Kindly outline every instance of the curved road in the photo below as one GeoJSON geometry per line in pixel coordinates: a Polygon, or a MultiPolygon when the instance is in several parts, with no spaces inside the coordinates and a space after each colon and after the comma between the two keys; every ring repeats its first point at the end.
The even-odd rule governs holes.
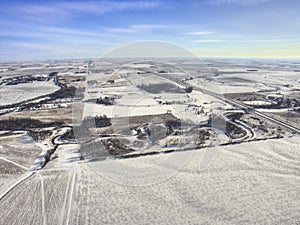
{"type": "Polygon", "coordinates": [[[264,118],[265,119],[275,123],[283,127],[293,131],[298,134],[300,134],[300,129],[292,125],[288,124],[284,122],[269,116],[254,109],[240,102],[238,102],[234,100],[226,98],[223,96],[207,90],[197,87],[178,79],[174,78],[172,79],[171,77],[157,73],[157,74],[154,75],[160,76],[169,80],[175,82],[180,85],[188,86],[192,86],[194,90],[199,91],[203,93],[214,97],[232,105],[240,109],[241,109],[252,112],[252,113],[264,118]]]}

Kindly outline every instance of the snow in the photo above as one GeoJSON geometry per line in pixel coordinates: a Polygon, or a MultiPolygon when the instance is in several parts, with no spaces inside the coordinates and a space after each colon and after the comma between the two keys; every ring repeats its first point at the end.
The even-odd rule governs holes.
{"type": "Polygon", "coordinates": [[[134,68],[148,68],[152,65],[151,64],[143,63],[134,64],[136,63],[130,63],[132,64],[125,64],[124,67],[129,66],[127,67],[134,68]]]}
{"type": "MultiPolygon", "coordinates": [[[[239,144],[206,148],[191,151],[163,153],[126,159],[115,159],[109,158],[104,161],[92,162],[80,161],[79,145],[60,140],[59,135],[65,133],[70,128],[56,129],[54,143],[59,144],[49,163],[41,170],[35,171],[31,178],[14,188],[2,201],[0,212],[0,224],[59,224],[158,224],[297,224],[300,220],[299,210],[300,206],[300,154],[299,149],[300,137],[296,136],[264,141],[255,141],[239,144]]],[[[106,83],[102,85],[96,84],[89,88],[96,93],[85,96],[86,100],[91,98],[115,95],[120,97],[111,107],[92,103],[84,103],[84,116],[105,115],[115,117],[166,113],[170,111],[180,119],[191,120],[196,123],[206,121],[213,110],[220,114],[231,106],[196,91],[188,94],[168,93],[151,94],[133,86],[140,84],[151,84],[168,82],[164,79],[153,75],[131,75],[132,70],[125,69],[119,74],[128,76],[129,82],[123,77],[118,77],[113,84],[106,83]],[[159,104],[158,100],[177,102],[170,105],[159,104]],[[196,114],[200,110],[204,111],[200,114],[196,114]]],[[[190,81],[193,85],[199,82],[199,86],[223,93],[244,92],[251,92],[259,90],[274,90],[285,83],[299,88],[299,75],[286,72],[276,72],[275,66],[273,71],[261,70],[257,72],[233,74],[246,79],[251,79],[256,82],[219,83],[215,80],[200,84],[202,79],[190,81]],[[276,85],[270,85],[273,81],[276,85]]],[[[0,137],[0,152],[9,156],[12,151],[18,153],[15,161],[30,166],[34,157],[40,153],[40,149],[33,149],[38,145],[24,132],[20,134],[15,133],[8,144],[4,141],[8,138],[0,137]]],[[[42,82],[35,82],[28,85],[21,84],[0,89],[0,96],[11,103],[30,98],[36,93],[48,92],[53,87],[46,89],[42,82]],[[13,93],[19,93],[18,97],[13,93]]],[[[40,145],[42,152],[37,158],[34,170],[39,169],[53,146],[49,139],[40,145]]],[[[218,143],[228,143],[229,139],[222,131],[212,128],[216,133],[218,143]]],[[[181,137],[189,146],[193,146],[193,134],[181,137]]],[[[165,148],[162,141],[148,150],[158,152],[165,148]]],[[[1,183],[11,184],[18,178],[0,179],[0,188],[2,193],[1,183]]],[[[148,68],[149,64],[129,64],[137,69],[148,68]]],[[[137,151],[131,154],[143,153],[147,143],[142,147],[135,145],[137,151]]],[[[249,101],[248,104],[267,105],[267,101],[249,101]]],[[[252,128],[240,121],[235,121],[247,129],[248,137],[252,128]]],[[[265,112],[285,112],[289,109],[272,110],[260,109],[265,112]]],[[[112,75],[104,76],[100,75],[100,79],[110,79],[112,75]]],[[[137,137],[122,137],[134,142],[137,137]]],[[[231,74],[220,76],[229,79],[231,74]]],[[[290,87],[282,87],[288,92],[290,87]]],[[[228,72],[239,70],[227,69],[228,72]]],[[[101,64],[98,69],[103,69],[101,64]]]]}
{"type": "Polygon", "coordinates": [[[260,106],[268,106],[274,104],[276,104],[276,102],[265,101],[259,100],[255,100],[253,101],[243,101],[243,103],[247,105],[260,106]]]}
{"type": "Polygon", "coordinates": [[[66,167],[75,166],[72,163],[80,161],[80,156],[81,156],[79,152],[79,145],[77,144],[67,144],[63,145],[59,145],[55,153],[54,153],[58,158],[53,161],[53,167],[66,167]]]}
{"type": "Polygon", "coordinates": [[[300,219],[299,213],[300,203],[299,197],[300,175],[300,166],[299,137],[271,140],[257,142],[251,142],[242,144],[204,149],[197,151],[155,155],[132,159],[114,160],[81,164],[77,168],[76,183],[73,196],[70,220],[71,224],[79,224],[85,221],[91,221],[90,224],[96,224],[100,222],[104,224],[230,224],[293,224],[300,219]]]}
{"type": "Polygon", "coordinates": [[[169,110],[172,110],[172,106],[160,105],[148,107],[149,106],[121,106],[117,105],[107,106],[91,103],[85,103],[84,105],[84,109],[83,113],[85,117],[99,115],[104,115],[104,114],[111,118],[116,117],[124,117],[133,116],[144,115],[157,114],[161,114],[165,113],[169,110]]]}
{"type": "Polygon", "coordinates": [[[275,113],[285,112],[285,113],[289,111],[291,109],[287,108],[284,108],[280,109],[256,109],[256,111],[264,112],[275,113]]]}
{"type": "Polygon", "coordinates": [[[0,86],[0,105],[6,105],[18,103],[26,100],[38,97],[44,95],[49,94],[58,90],[60,88],[53,83],[51,82],[33,82],[31,83],[23,83],[16,85],[10,85],[0,86]]]}
{"type": "Polygon", "coordinates": [[[116,100],[116,104],[118,105],[122,105],[141,106],[156,106],[159,104],[154,99],[150,97],[152,96],[143,95],[143,93],[133,93],[135,94],[128,95],[116,100]]]}
{"type": "Polygon", "coordinates": [[[117,81],[121,80],[121,85],[113,86],[117,84],[107,87],[89,86],[88,94],[85,99],[86,100],[92,97],[106,97],[119,96],[115,100],[115,105],[108,106],[88,102],[84,104],[84,109],[83,113],[84,117],[99,115],[106,115],[111,118],[116,117],[124,117],[157,114],[163,114],[171,111],[171,113],[181,119],[195,122],[196,123],[208,121],[208,113],[211,109],[211,101],[216,100],[207,96],[200,92],[194,91],[191,93],[164,93],[164,92],[156,94],[149,93],[136,87],[135,85],[145,84],[143,85],[161,83],[174,83],[164,78],[149,74],[145,76],[135,74],[131,74],[125,78],[116,79],[117,81]],[[131,82],[126,85],[123,84],[127,78],[131,82]],[[172,104],[159,104],[160,101],[164,103],[168,102],[172,104]],[[200,107],[188,107],[196,104],[200,107]],[[197,114],[198,111],[203,113],[197,114]]]}
{"type": "MultiPolygon", "coordinates": [[[[201,81],[195,84],[199,85],[198,86],[203,88],[209,91],[222,94],[235,93],[258,92],[256,91],[260,90],[267,90],[272,91],[276,90],[276,89],[263,85],[265,84],[257,83],[233,83],[235,82],[229,83],[223,83],[219,82],[216,78],[216,81],[212,81],[208,82],[199,80],[201,81]]],[[[192,81],[191,84],[193,84],[192,81]]]]}

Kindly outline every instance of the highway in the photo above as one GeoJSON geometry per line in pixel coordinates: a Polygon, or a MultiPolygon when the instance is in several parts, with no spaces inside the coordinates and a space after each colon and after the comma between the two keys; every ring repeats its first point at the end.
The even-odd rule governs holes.
{"type": "Polygon", "coordinates": [[[294,126],[269,116],[250,107],[240,102],[238,102],[234,100],[226,98],[222,95],[203,89],[185,82],[185,81],[179,79],[173,78],[173,79],[169,76],[157,73],[154,75],[160,76],[166,79],[168,79],[180,85],[187,86],[192,86],[194,90],[199,91],[207,95],[209,95],[223,101],[232,105],[238,108],[257,115],[276,124],[292,131],[298,134],[300,134],[300,129],[294,126]]]}

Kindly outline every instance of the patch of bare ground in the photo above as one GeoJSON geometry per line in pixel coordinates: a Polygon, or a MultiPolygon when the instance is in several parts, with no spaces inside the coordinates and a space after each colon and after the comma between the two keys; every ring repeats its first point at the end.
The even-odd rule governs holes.
{"type": "Polygon", "coordinates": [[[4,120],[6,120],[14,118],[28,118],[37,119],[45,123],[57,122],[61,122],[64,125],[70,125],[72,122],[72,107],[70,104],[70,106],[63,108],[48,109],[38,110],[33,110],[18,112],[12,112],[1,116],[0,118],[0,122],[4,120]]]}

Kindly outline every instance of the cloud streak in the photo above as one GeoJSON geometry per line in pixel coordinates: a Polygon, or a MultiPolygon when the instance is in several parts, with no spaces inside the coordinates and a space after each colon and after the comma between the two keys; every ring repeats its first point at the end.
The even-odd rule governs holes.
{"type": "Polygon", "coordinates": [[[271,1],[273,0],[207,0],[207,3],[217,5],[234,4],[243,5],[260,4],[271,1]]]}
{"type": "Polygon", "coordinates": [[[137,25],[133,25],[123,28],[112,28],[106,29],[107,32],[112,33],[125,33],[129,34],[145,32],[153,31],[154,30],[166,28],[167,26],[155,24],[135,24],[137,25]]]}
{"type": "Polygon", "coordinates": [[[214,32],[206,31],[197,31],[193,32],[189,32],[185,34],[198,36],[205,35],[209,35],[214,34],[214,32]]]}
{"type": "Polygon", "coordinates": [[[195,40],[192,42],[201,43],[218,43],[225,42],[223,40],[211,39],[208,39],[204,40],[195,40]]]}
{"type": "Polygon", "coordinates": [[[19,11],[28,16],[33,18],[40,17],[40,19],[47,17],[71,17],[89,14],[97,15],[112,12],[124,11],[135,10],[145,10],[157,8],[163,4],[159,1],[74,1],[70,2],[66,1],[49,3],[39,4],[27,4],[21,5],[18,9],[19,11]]]}

